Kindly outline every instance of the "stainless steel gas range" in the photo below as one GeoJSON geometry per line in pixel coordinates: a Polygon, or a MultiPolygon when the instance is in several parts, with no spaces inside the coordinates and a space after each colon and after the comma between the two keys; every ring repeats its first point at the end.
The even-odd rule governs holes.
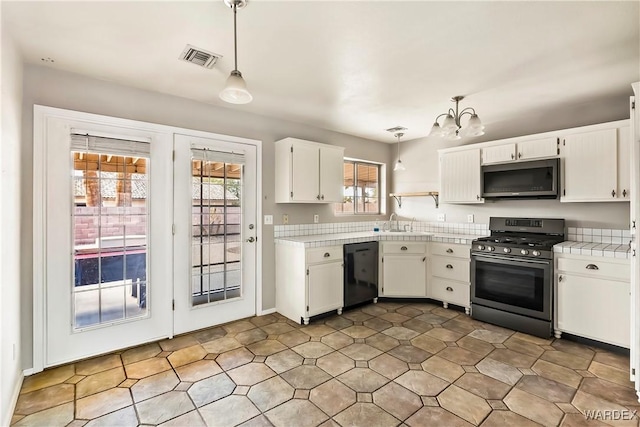
{"type": "Polygon", "coordinates": [[[551,337],[553,322],[553,246],[564,240],[564,219],[490,217],[491,235],[474,240],[471,251],[471,314],[473,318],[483,321],[541,337],[551,337]]]}

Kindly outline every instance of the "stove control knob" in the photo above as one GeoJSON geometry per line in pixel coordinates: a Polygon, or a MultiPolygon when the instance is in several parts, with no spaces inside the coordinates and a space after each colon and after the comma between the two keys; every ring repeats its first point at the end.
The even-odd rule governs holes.
{"type": "Polygon", "coordinates": [[[485,246],[483,245],[478,245],[477,248],[479,250],[484,250],[485,248],[485,246]]]}
{"type": "Polygon", "coordinates": [[[540,256],[541,253],[539,251],[535,250],[532,252],[533,256],[540,256]]]}
{"type": "Polygon", "coordinates": [[[524,255],[528,255],[529,251],[526,249],[521,249],[520,254],[524,255]]]}
{"type": "Polygon", "coordinates": [[[509,248],[504,248],[503,251],[505,253],[510,253],[511,251],[511,249],[509,248]]]}
{"type": "Polygon", "coordinates": [[[487,252],[488,251],[490,252],[495,250],[496,249],[492,246],[487,246],[486,250],[487,248],[487,252]]]}

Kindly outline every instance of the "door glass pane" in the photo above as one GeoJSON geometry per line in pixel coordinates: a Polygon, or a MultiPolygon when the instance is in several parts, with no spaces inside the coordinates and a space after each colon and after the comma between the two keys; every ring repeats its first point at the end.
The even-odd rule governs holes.
{"type": "Polygon", "coordinates": [[[75,329],[138,318],[148,315],[147,304],[148,283],[147,270],[148,177],[147,172],[148,158],[119,156],[95,152],[73,150],[72,154],[73,225],[74,271],[72,298],[75,329]]]}
{"type": "Polygon", "coordinates": [[[191,256],[192,264],[191,287],[191,301],[194,306],[241,297],[242,293],[241,261],[242,179],[243,165],[215,160],[215,154],[209,151],[197,154],[191,161],[192,173],[192,216],[191,256]]]}

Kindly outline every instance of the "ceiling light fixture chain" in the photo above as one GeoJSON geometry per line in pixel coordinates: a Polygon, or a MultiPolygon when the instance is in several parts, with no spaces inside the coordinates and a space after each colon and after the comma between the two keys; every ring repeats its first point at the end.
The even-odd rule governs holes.
{"type": "Polygon", "coordinates": [[[449,108],[448,112],[438,115],[435,120],[429,136],[439,136],[451,140],[457,140],[464,136],[479,136],[484,134],[484,128],[474,108],[469,107],[459,110],[459,103],[465,96],[455,96],[450,100],[455,103],[455,109],[449,108]],[[462,127],[461,119],[466,114],[470,116],[466,127],[462,127]],[[445,117],[441,127],[438,121],[441,117],[445,117]]]}
{"type": "Polygon", "coordinates": [[[220,98],[226,102],[236,104],[245,104],[251,102],[253,98],[249,92],[246,83],[238,69],[237,62],[237,9],[245,7],[248,1],[244,0],[223,0],[226,5],[232,9],[233,13],[234,41],[234,68],[231,72],[226,82],[225,87],[220,93],[220,98]]]}

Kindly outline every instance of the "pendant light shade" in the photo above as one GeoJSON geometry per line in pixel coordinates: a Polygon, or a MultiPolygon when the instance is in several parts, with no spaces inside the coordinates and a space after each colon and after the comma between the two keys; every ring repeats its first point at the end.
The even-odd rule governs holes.
{"type": "Polygon", "coordinates": [[[443,137],[448,140],[459,140],[463,136],[477,136],[484,135],[484,127],[474,109],[469,107],[459,110],[459,102],[465,97],[461,96],[455,96],[450,100],[455,103],[455,110],[450,108],[448,112],[441,114],[437,116],[430,132],[428,136],[443,137]],[[462,126],[461,120],[464,115],[468,115],[469,119],[466,126],[462,126]],[[441,127],[437,121],[444,116],[441,127]]]}
{"type": "Polygon", "coordinates": [[[252,101],[253,97],[248,90],[246,83],[237,67],[237,32],[236,17],[238,8],[242,8],[246,6],[246,0],[224,0],[224,3],[228,6],[232,8],[234,16],[234,70],[231,71],[230,75],[226,81],[224,89],[220,92],[219,96],[223,101],[234,104],[246,104],[252,101]]]}

